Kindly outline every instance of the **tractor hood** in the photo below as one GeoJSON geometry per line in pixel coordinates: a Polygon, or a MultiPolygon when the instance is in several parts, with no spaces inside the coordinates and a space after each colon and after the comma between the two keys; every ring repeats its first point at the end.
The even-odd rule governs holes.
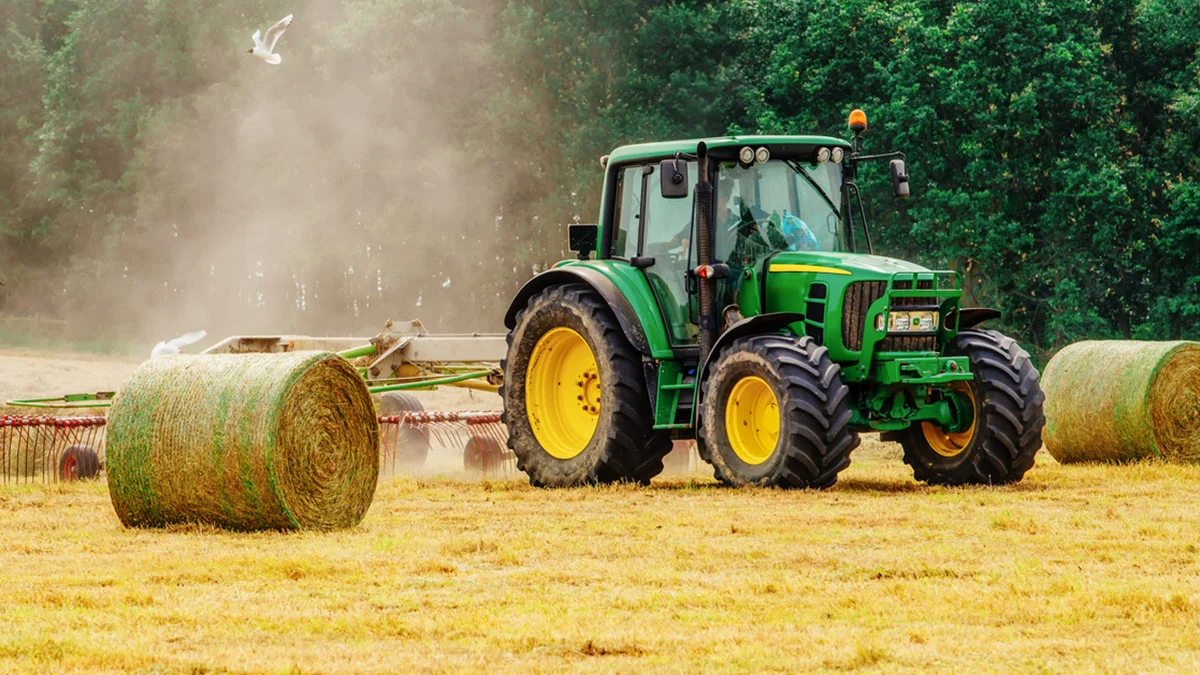
{"type": "Polygon", "coordinates": [[[907,261],[884,256],[831,252],[782,252],[770,258],[769,272],[806,272],[874,278],[888,278],[897,273],[908,273],[933,272],[927,268],[907,261]]]}

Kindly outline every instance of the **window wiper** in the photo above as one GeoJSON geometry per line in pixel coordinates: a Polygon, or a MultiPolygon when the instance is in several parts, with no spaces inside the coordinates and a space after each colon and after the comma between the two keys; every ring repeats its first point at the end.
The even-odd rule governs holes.
{"type": "Polygon", "coordinates": [[[816,190],[835,214],[840,218],[840,210],[825,191],[818,185],[802,166],[798,164],[795,160],[785,160],[785,164],[802,177],[816,190]]]}

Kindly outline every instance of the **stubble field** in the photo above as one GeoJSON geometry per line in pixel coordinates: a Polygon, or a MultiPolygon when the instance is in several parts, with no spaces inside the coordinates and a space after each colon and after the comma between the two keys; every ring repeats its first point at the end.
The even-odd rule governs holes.
{"type": "Polygon", "coordinates": [[[339,533],[239,534],[192,526],[159,531],[125,531],[112,511],[104,483],[0,488],[0,672],[770,672],[774,671],[961,672],[1194,672],[1200,668],[1199,468],[1145,464],[1121,467],[1061,467],[1044,455],[1022,484],[1005,488],[935,489],[915,484],[894,446],[867,441],[834,489],[820,493],[725,489],[702,477],[665,479],[648,488],[626,486],[549,491],[532,489],[520,481],[484,482],[435,477],[385,481],[361,527],[339,533]]]}

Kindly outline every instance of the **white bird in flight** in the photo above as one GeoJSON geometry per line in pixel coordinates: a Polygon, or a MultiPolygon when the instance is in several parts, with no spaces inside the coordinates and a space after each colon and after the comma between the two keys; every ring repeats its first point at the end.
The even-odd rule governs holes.
{"type": "Polygon", "coordinates": [[[182,348],[198,342],[206,337],[207,334],[205,330],[198,331],[186,334],[172,340],[158,343],[152,350],[151,358],[155,358],[167,355],[179,354],[182,348]]]}
{"type": "Polygon", "coordinates": [[[256,30],[252,38],[255,46],[247,52],[273,65],[278,65],[281,61],[281,56],[274,52],[276,45],[293,20],[293,15],[289,14],[269,28],[264,41],[260,30],[256,30]]]}

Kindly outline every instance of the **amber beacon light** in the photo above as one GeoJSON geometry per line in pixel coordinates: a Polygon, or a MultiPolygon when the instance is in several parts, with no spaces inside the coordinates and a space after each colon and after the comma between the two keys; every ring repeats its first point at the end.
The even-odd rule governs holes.
{"type": "Polygon", "coordinates": [[[853,109],[849,116],[848,125],[850,130],[857,133],[861,133],[867,129],[867,118],[864,111],[860,109],[853,109]]]}

